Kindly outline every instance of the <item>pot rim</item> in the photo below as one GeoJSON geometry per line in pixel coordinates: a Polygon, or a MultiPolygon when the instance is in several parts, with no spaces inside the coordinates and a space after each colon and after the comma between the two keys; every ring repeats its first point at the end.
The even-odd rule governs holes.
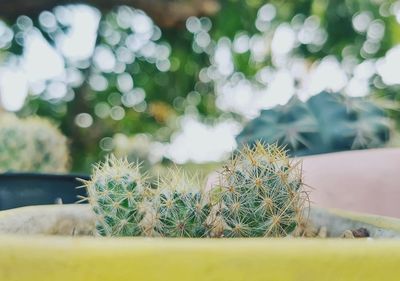
{"type": "Polygon", "coordinates": [[[219,239],[139,238],[95,238],[73,237],[52,237],[0,236],[0,280],[14,280],[49,281],[55,280],[64,281],[99,281],[126,280],[127,276],[131,280],[160,281],[197,281],[210,280],[233,281],[250,280],[254,281],[297,280],[361,280],[365,281],[382,280],[399,280],[400,240],[389,240],[372,241],[364,239],[351,240],[323,239],[274,239],[252,238],[248,239],[234,238],[219,239]]]}
{"type": "Polygon", "coordinates": [[[6,172],[4,173],[0,173],[0,179],[3,178],[24,177],[35,177],[39,178],[41,177],[50,179],[61,178],[77,178],[88,179],[91,177],[87,174],[83,173],[47,173],[27,172],[6,172]]]}

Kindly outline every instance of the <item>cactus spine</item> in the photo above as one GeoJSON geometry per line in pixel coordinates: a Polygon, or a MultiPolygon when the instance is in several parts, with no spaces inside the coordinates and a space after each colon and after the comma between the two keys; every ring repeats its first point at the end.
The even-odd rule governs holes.
{"type": "Polygon", "coordinates": [[[67,172],[69,167],[69,154],[66,137],[50,122],[45,119],[37,117],[29,117],[24,119],[20,119],[15,116],[10,114],[0,116],[0,172],[15,171],[44,172],[49,172],[58,173],[67,172]]]}

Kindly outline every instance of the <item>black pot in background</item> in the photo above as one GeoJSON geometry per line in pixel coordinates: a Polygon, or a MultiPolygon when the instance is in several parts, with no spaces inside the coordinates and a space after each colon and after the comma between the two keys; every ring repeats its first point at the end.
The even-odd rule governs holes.
{"type": "Polygon", "coordinates": [[[14,208],[25,206],[34,205],[57,204],[62,202],[64,204],[75,203],[79,200],[79,196],[86,196],[86,190],[83,188],[76,188],[83,184],[76,178],[85,179],[89,179],[87,175],[72,174],[64,175],[25,173],[6,173],[4,174],[0,174],[0,210],[4,210],[14,208]]]}

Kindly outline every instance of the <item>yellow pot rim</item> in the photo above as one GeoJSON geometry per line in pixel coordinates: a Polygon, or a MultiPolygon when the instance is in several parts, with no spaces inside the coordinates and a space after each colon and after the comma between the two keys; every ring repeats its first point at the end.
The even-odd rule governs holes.
{"type": "Polygon", "coordinates": [[[319,280],[399,280],[400,272],[400,240],[345,239],[300,239],[294,238],[272,239],[184,239],[150,238],[114,238],[31,236],[8,235],[0,237],[0,280],[5,281],[23,280],[38,281],[57,280],[108,281],[129,280],[152,281],[160,280],[185,281],[216,280],[220,281],[303,280],[308,281],[319,280]]]}

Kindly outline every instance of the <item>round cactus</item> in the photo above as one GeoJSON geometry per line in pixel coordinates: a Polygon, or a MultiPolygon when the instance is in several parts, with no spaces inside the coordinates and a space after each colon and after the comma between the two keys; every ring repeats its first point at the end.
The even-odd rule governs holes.
{"type": "Polygon", "coordinates": [[[0,124],[0,172],[15,171],[44,172],[49,172],[58,173],[67,172],[69,167],[69,154],[66,137],[50,122],[45,119],[37,117],[31,117],[24,119],[20,119],[11,114],[1,115],[0,124]]]}
{"type": "Polygon", "coordinates": [[[13,171],[24,171],[28,170],[32,166],[28,160],[28,155],[22,152],[29,150],[29,146],[26,140],[26,135],[23,124],[14,115],[8,114],[0,115],[0,172],[13,171]]]}
{"type": "Polygon", "coordinates": [[[31,141],[30,145],[32,150],[30,163],[32,165],[30,169],[32,171],[36,166],[37,171],[44,172],[53,172],[58,173],[67,172],[69,169],[69,151],[67,143],[67,138],[48,120],[38,117],[30,117],[23,120],[28,135],[31,141]]]}
{"type": "Polygon", "coordinates": [[[210,224],[206,222],[211,210],[211,205],[208,197],[204,189],[200,186],[199,181],[196,176],[190,176],[178,169],[172,170],[160,179],[156,195],[152,203],[155,216],[155,221],[154,226],[155,232],[164,237],[204,237],[208,235],[210,231],[210,224]]]}
{"type": "Polygon", "coordinates": [[[220,185],[214,192],[218,194],[218,210],[215,221],[214,235],[226,237],[259,237],[263,236],[270,237],[285,236],[294,230],[300,222],[306,197],[303,187],[300,162],[295,163],[291,162],[283,149],[276,145],[264,145],[257,141],[254,147],[244,146],[224,168],[220,185]]]}
{"type": "Polygon", "coordinates": [[[93,175],[89,181],[83,181],[88,193],[88,200],[91,205],[93,210],[97,217],[97,223],[96,228],[99,234],[103,236],[138,236],[144,233],[144,227],[141,223],[145,216],[146,210],[146,194],[149,190],[146,184],[145,176],[141,174],[139,165],[130,163],[125,159],[118,159],[113,156],[109,156],[105,162],[95,166],[93,175]]]}

